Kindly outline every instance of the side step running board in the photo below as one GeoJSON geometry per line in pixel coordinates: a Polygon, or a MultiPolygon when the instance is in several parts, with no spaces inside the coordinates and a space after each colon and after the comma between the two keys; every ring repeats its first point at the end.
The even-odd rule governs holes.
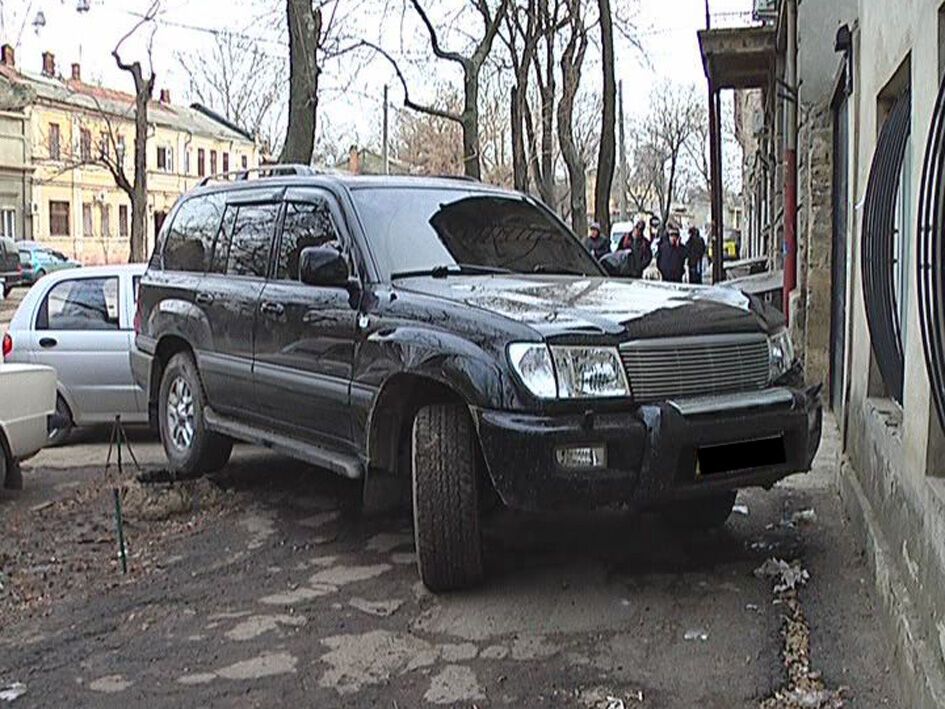
{"type": "Polygon", "coordinates": [[[208,407],[204,413],[205,424],[210,430],[244,442],[265,447],[277,452],[329,470],[350,479],[361,479],[363,475],[363,466],[357,458],[316,445],[299,442],[272,432],[234,421],[219,414],[208,407]]]}

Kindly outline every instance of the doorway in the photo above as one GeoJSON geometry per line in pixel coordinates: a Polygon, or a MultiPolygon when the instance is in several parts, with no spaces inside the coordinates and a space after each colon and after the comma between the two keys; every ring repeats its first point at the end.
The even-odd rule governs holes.
{"type": "Polygon", "coordinates": [[[847,279],[847,233],[849,221],[849,125],[848,121],[849,101],[845,91],[841,89],[833,105],[832,247],[831,262],[832,287],[831,300],[830,350],[829,373],[829,405],[832,410],[839,412],[843,405],[844,366],[846,353],[846,301],[847,279]]]}

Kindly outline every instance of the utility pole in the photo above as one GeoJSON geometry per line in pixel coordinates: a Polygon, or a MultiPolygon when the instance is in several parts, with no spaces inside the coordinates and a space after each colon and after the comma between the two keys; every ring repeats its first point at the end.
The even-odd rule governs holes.
{"type": "Polygon", "coordinates": [[[389,176],[390,172],[389,151],[389,105],[388,96],[389,86],[385,84],[383,90],[383,120],[382,143],[382,159],[384,174],[389,176]]]}
{"type": "Polygon", "coordinates": [[[622,221],[628,221],[627,188],[627,166],[626,149],[625,126],[624,104],[623,97],[623,81],[621,80],[618,85],[618,101],[619,121],[618,125],[619,135],[619,149],[620,153],[619,172],[619,201],[620,217],[622,221]]]}

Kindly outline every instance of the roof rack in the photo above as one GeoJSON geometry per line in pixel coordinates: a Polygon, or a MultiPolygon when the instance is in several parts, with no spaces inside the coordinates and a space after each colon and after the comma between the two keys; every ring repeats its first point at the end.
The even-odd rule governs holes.
{"type": "Polygon", "coordinates": [[[258,167],[213,174],[206,177],[199,182],[200,187],[206,186],[212,182],[221,181],[245,181],[250,179],[250,175],[256,174],[258,179],[263,179],[282,176],[308,176],[322,174],[311,166],[299,164],[273,164],[258,167]]]}

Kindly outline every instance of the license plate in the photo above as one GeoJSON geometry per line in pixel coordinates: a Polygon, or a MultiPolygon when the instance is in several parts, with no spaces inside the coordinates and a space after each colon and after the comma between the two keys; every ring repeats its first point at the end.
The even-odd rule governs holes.
{"type": "Polygon", "coordinates": [[[723,444],[702,446],[697,449],[696,476],[701,477],[736,472],[744,470],[777,466],[786,463],[786,453],[783,435],[723,444]]]}

